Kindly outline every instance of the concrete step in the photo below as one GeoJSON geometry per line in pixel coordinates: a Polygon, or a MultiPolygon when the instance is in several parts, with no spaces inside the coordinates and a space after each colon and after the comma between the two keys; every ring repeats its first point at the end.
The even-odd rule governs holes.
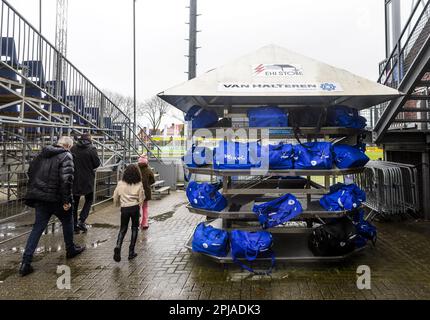
{"type": "Polygon", "coordinates": [[[153,196],[157,199],[161,199],[162,195],[165,195],[170,194],[171,187],[170,186],[166,186],[157,189],[152,192],[153,196]]]}
{"type": "Polygon", "coordinates": [[[184,190],[185,188],[185,184],[183,183],[177,183],[176,186],[176,188],[180,190],[184,190]]]}
{"type": "Polygon", "coordinates": [[[156,187],[160,187],[164,185],[165,181],[164,180],[161,180],[157,181],[153,184],[150,186],[155,190],[156,187]]]}

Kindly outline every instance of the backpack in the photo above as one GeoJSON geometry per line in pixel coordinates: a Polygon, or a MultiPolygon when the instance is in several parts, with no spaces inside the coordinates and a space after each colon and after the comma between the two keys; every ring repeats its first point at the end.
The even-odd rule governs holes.
{"type": "Polygon", "coordinates": [[[356,228],[352,222],[348,217],[343,217],[336,219],[332,219],[325,224],[318,227],[313,230],[308,239],[308,244],[309,248],[315,256],[321,257],[328,256],[341,256],[350,253],[355,250],[356,246],[355,243],[355,239],[357,236],[356,228]]]}
{"type": "Polygon", "coordinates": [[[219,144],[219,147],[215,148],[213,152],[214,154],[214,161],[213,165],[214,169],[244,169],[259,168],[261,165],[261,156],[262,150],[261,145],[257,142],[249,142],[247,143],[231,142],[224,141],[219,144]]]}
{"type": "Polygon", "coordinates": [[[258,219],[263,228],[263,229],[272,228],[285,223],[289,221],[302,213],[303,209],[300,203],[295,196],[290,194],[286,194],[286,195],[266,203],[259,205],[254,205],[253,211],[258,217],[258,219]]]}
{"type": "Polygon", "coordinates": [[[288,127],[288,115],[280,108],[276,106],[264,106],[260,107],[254,108],[248,110],[249,127],[288,127]]]}
{"type": "Polygon", "coordinates": [[[222,230],[214,228],[211,225],[207,226],[202,221],[196,228],[193,236],[192,245],[192,251],[219,257],[226,257],[229,251],[228,248],[228,241],[229,239],[227,231],[222,230]]]}
{"type": "Polygon", "coordinates": [[[312,142],[310,143],[299,144],[294,146],[294,169],[333,169],[332,144],[328,142],[312,142]]]}
{"type": "Polygon", "coordinates": [[[289,110],[289,123],[290,127],[296,128],[303,127],[313,127],[320,128],[325,125],[326,121],[326,111],[324,108],[310,107],[305,107],[301,108],[293,108],[289,110]]]}
{"type": "Polygon", "coordinates": [[[255,274],[270,274],[275,264],[275,254],[271,249],[273,245],[273,239],[271,234],[265,231],[251,232],[236,230],[231,231],[231,249],[233,260],[236,263],[244,269],[255,274]],[[239,261],[239,259],[245,259],[250,262],[255,261],[259,257],[271,257],[271,266],[266,272],[257,272],[248,266],[239,261]]]}
{"type": "Polygon", "coordinates": [[[209,111],[199,106],[195,105],[189,109],[184,118],[185,121],[191,121],[192,123],[192,128],[195,129],[207,128],[210,127],[218,122],[218,117],[217,113],[213,111],[209,111]]]}
{"type": "Polygon", "coordinates": [[[294,165],[293,163],[294,157],[294,147],[290,144],[284,144],[282,142],[276,145],[269,145],[269,165],[270,169],[274,170],[278,170],[293,169],[294,165]]]}
{"type": "Polygon", "coordinates": [[[220,187],[219,184],[213,185],[214,184],[202,183],[200,184],[192,180],[188,185],[186,191],[187,197],[192,207],[206,210],[219,212],[227,207],[227,199],[218,191],[220,187]]]}
{"type": "Polygon", "coordinates": [[[360,129],[365,129],[367,121],[364,117],[360,116],[357,109],[351,108],[347,106],[337,105],[339,106],[334,106],[328,107],[327,116],[327,125],[338,127],[342,127],[360,129]]]}
{"type": "Polygon", "coordinates": [[[322,197],[320,200],[320,203],[323,208],[328,211],[348,211],[359,208],[361,206],[362,202],[366,201],[366,196],[365,192],[360,189],[356,184],[351,184],[347,185],[342,183],[338,183],[330,187],[330,192],[322,197]]]}
{"type": "Polygon", "coordinates": [[[339,145],[334,145],[333,148],[334,160],[336,167],[340,169],[355,168],[364,167],[370,160],[366,154],[357,147],[341,144],[339,145]]]}

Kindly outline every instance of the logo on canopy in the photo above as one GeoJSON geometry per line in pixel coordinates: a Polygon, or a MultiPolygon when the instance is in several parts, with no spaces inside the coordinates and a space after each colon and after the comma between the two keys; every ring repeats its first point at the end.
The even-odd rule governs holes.
{"type": "Polygon", "coordinates": [[[322,83],[321,86],[320,86],[323,91],[330,91],[328,92],[334,91],[338,88],[337,87],[335,84],[331,83],[322,83]]]}
{"type": "Polygon", "coordinates": [[[253,68],[253,75],[256,76],[299,76],[303,75],[303,70],[301,66],[300,65],[288,64],[260,64],[258,65],[254,65],[253,68]]]}

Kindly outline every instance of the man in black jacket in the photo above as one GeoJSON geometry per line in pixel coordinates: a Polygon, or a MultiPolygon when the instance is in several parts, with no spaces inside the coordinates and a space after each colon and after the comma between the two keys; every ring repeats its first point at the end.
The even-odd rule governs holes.
{"type": "Polygon", "coordinates": [[[19,272],[21,276],[26,276],[34,271],[31,265],[33,255],[42,234],[46,228],[52,215],[56,216],[62,224],[64,240],[66,247],[66,257],[70,259],[85,251],[84,247],[75,246],[73,239],[73,217],[71,211],[72,201],[72,192],[74,168],[73,158],[69,150],[73,144],[73,140],[68,137],[61,137],[56,145],[46,147],[42,151],[30,165],[28,173],[29,179],[27,193],[25,197],[26,204],[35,208],[36,213],[35,218],[35,223],[28,239],[27,243],[23,256],[23,260],[19,272]]]}
{"type": "Polygon", "coordinates": [[[71,151],[74,158],[75,171],[73,188],[74,202],[73,210],[74,222],[74,227],[76,234],[80,231],[86,232],[87,228],[85,222],[88,217],[93,202],[94,190],[95,170],[101,165],[96,149],[93,145],[89,134],[83,134],[75,146],[72,147],[71,151]],[[78,219],[78,207],[81,196],[85,196],[85,202],[78,219]]]}

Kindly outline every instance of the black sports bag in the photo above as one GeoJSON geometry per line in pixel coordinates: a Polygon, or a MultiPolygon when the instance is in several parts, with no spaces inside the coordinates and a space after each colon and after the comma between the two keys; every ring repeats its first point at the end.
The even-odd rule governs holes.
{"type": "Polygon", "coordinates": [[[331,220],[325,224],[314,229],[309,237],[308,244],[310,249],[315,256],[341,256],[352,252],[355,248],[355,239],[357,236],[357,231],[352,221],[347,216],[342,218],[331,220]]]}

